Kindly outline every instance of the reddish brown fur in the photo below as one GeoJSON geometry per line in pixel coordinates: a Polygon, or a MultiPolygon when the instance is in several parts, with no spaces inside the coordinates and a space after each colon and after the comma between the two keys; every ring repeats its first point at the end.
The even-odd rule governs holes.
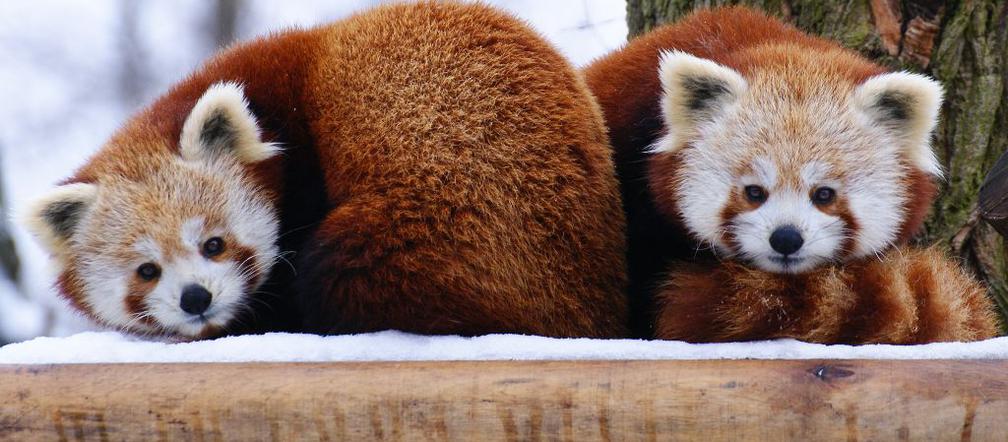
{"type": "Polygon", "coordinates": [[[915,344],[942,341],[968,341],[985,339],[998,335],[998,325],[984,288],[940,252],[933,249],[900,248],[892,251],[879,260],[873,259],[840,267],[830,266],[802,276],[780,275],[759,271],[734,263],[712,265],[688,265],[673,270],[658,294],[659,312],[656,325],[656,337],[663,339],[675,339],[697,342],[742,341],[789,337],[811,342],[856,344],[877,343],[915,344]]]}
{"type": "Polygon", "coordinates": [[[146,298],[150,291],[154,288],[154,284],[135,277],[128,286],[128,293],[125,299],[126,307],[126,312],[143,324],[154,327],[156,323],[155,319],[149,314],[145,314],[148,307],[146,298]]]}
{"type": "MultiPolygon", "coordinates": [[[[796,66],[816,66],[823,76],[802,81],[829,81],[853,87],[887,70],[828,40],[812,36],[766,15],[740,6],[700,10],[680,21],[635,38],[623,48],[594,62],[584,70],[590,88],[599,100],[609,127],[628,221],[630,289],[637,334],[647,335],[652,330],[656,288],[664,283],[669,262],[714,260],[686,231],[678,209],[677,182],[681,159],[679,154],[647,155],[646,151],[662,134],[659,100],[662,92],[658,70],[661,52],[677,49],[722,64],[746,76],[767,75],[796,66]]],[[[910,339],[899,325],[878,335],[837,336],[812,332],[813,324],[801,329],[774,321],[772,312],[840,312],[847,299],[856,295],[862,307],[874,302],[880,311],[878,318],[891,319],[905,315],[918,320],[886,292],[903,293],[906,299],[940,299],[930,287],[920,285],[913,298],[890,284],[919,283],[908,274],[889,280],[882,276],[860,280],[881,268],[828,269],[832,279],[770,275],[731,262],[697,271],[679,270],[665,288],[656,289],[666,306],[659,314],[666,325],[656,332],[658,337],[684,337],[696,340],[771,337],[751,327],[764,327],[776,336],[784,336],[780,330],[797,330],[810,340],[858,342],[881,341],[887,336],[910,339]],[[739,279],[744,288],[747,282],[782,284],[792,291],[802,287],[810,293],[827,292],[835,295],[821,300],[811,296],[759,297],[761,310],[748,310],[746,303],[719,305],[731,293],[737,299],[760,292],[732,293],[733,288],[720,282],[739,279]],[[768,324],[754,324],[752,315],[772,321],[768,324]],[[682,296],[681,300],[670,301],[672,292],[682,296]],[[721,321],[717,326],[708,321],[716,317],[721,321]],[[872,302],[874,293],[884,294],[872,302]]],[[[895,244],[905,244],[919,231],[938,190],[931,175],[908,164],[904,187],[909,198],[895,244]]],[[[860,226],[842,199],[826,210],[842,218],[852,232],[860,226]]],[[[729,220],[750,204],[737,194],[724,210],[722,219],[729,220]]],[[[965,312],[987,312],[980,305],[985,298],[974,296],[978,286],[971,282],[964,296],[978,302],[965,312]]],[[[989,317],[973,328],[984,333],[948,332],[961,338],[987,336],[989,317]]],[[[920,317],[934,328],[949,323],[929,313],[942,310],[931,306],[920,317]]],[[[789,91],[797,101],[812,86],[798,81],[789,91]]],[[[845,257],[853,254],[855,242],[850,237],[841,248],[845,257]]],[[[951,275],[954,263],[931,263],[951,275]]],[[[871,329],[882,325],[874,322],[848,329],[871,329]]],[[[724,240],[729,248],[735,247],[730,236],[724,240]]],[[[861,318],[877,318],[858,313],[861,318]]],[[[964,320],[953,316],[948,321],[964,320]]]]}
{"type": "Polygon", "coordinates": [[[80,312],[89,319],[100,323],[100,320],[90,308],[84,302],[83,289],[83,283],[74,268],[71,266],[64,269],[57,278],[56,285],[60,291],[61,295],[66,299],[71,307],[80,312]]]}
{"type": "MultiPolygon", "coordinates": [[[[267,141],[281,142],[286,153],[255,168],[256,180],[271,192],[281,213],[282,250],[296,250],[297,283],[281,264],[265,289],[299,297],[303,323],[293,329],[324,333],[359,332],[392,328],[421,333],[473,334],[511,332],[561,336],[613,337],[626,335],[624,224],[602,116],[582,80],[562,57],[518,20],[485,6],[448,3],[424,3],[382,7],[324,27],[286,32],[227,49],[132,120],[68,182],[93,182],[112,173],[139,180],[154,167],[143,159],[162,149],[176,149],[183,121],[201,94],[213,83],[226,80],[241,81],[267,141]]],[[[70,265],[59,282],[69,299],[79,299],[79,285],[70,265]]]]}
{"type": "Polygon", "coordinates": [[[905,188],[911,189],[909,201],[905,208],[906,216],[897,236],[896,244],[904,244],[919,232],[938,193],[938,186],[930,175],[923,171],[912,169],[906,178],[905,188]]]}

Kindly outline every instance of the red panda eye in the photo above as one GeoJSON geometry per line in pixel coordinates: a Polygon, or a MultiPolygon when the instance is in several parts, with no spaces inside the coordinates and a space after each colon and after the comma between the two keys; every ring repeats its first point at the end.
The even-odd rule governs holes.
{"type": "Polygon", "coordinates": [[[150,263],[144,263],[137,268],[137,273],[140,278],[146,281],[150,281],[155,279],[160,276],[160,268],[156,264],[150,263]]]}
{"type": "Polygon", "coordinates": [[[836,196],[835,190],[829,187],[821,187],[814,190],[812,198],[814,203],[818,205],[824,205],[829,204],[833,202],[836,196]]]}
{"type": "Polygon", "coordinates": [[[767,200],[767,193],[763,187],[755,185],[749,185],[744,188],[744,192],[746,197],[748,201],[755,203],[761,203],[767,200]]]}
{"type": "Polygon", "coordinates": [[[204,243],[203,248],[203,254],[208,257],[212,257],[218,255],[223,252],[224,248],[224,241],[218,237],[214,237],[209,239],[204,243]]]}

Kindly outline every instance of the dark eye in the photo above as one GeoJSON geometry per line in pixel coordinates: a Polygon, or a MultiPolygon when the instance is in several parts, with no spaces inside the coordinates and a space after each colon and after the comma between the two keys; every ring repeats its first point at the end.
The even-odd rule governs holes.
{"type": "Polygon", "coordinates": [[[829,187],[820,187],[815,189],[812,195],[812,199],[815,204],[820,205],[824,205],[829,204],[833,202],[836,196],[836,191],[829,187]]]}
{"type": "Polygon", "coordinates": [[[746,197],[748,201],[755,203],[761,203],[766,201],[767,197],[767,193],[765,189],[760,186],[754,185],[749,185],[744,188],[744,192],[746,197]]]}
{"type": "Polygon", "coordinates": [[[142,279],[146,281],[150,281],[155,279],[159,277],[161,272],[160,268],[156,264],[152,263],[144,263],[137,268],[137,275],[142,279]]]}
{"type": "Polygon", "coordinates": [[[218,255],[223,252],[224,248],[224,241],[218,237],[214,237],[207,240],[203,245],[202,251],[204,255],[208,257],[212,257],[218,255]]]}

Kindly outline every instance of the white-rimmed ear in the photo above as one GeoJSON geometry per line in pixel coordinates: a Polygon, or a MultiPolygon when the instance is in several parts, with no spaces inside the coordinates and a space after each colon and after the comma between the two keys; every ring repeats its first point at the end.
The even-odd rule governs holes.
{"type": "Polygon", "coordinates": [[[43,246],[47,248],[50,253],[57,255],[61,253],[66,249],[68,240],[73,235],[83,218],[93,205],[97,197],[97,184],[75,183],[60,186],[30,205],[21,217],[21,221],[26,228],[39,239],[43,246]]]}
{"type": "Polygon", "coordinates": [[[180,141],[181,156],[188,160],[204,159],[224,154],[234,155],[243,163],[253,163],[272,157],[280,151],[279,147],[271,143],[264,143],[261,139],[260,129],[255,118],[249,110],[242,86],[233,82],[223,82],[211,85],[197,102],[188,116],[183,126],[180,141]]]}
{"type": "Polygon", "coordinates": [[[871,77],[856,89],[853,96],[853,105],[867,116],[873,123],[885,128],[898,137],[902,150],[912,164],[924,171],[940,177],[942,173],[941,167],[931,147],[931,135],[937,123],[943,95],[943,89],[939,83],[922,75],[906,72],[894,72],[871,77]]]}
{"type": "Polygon", "coordinates": [[[673,152],[681,148],[694,133],[698,125],[717,116],[719,112],[736,101],[747,89],[748,85],[744,78],[734,70],[709,60],[704,59],[679,51],[662,52],[659,69],[659,74],[662,86],[661,108],[666,134],[650,148],[652,152],[673,152]]]}

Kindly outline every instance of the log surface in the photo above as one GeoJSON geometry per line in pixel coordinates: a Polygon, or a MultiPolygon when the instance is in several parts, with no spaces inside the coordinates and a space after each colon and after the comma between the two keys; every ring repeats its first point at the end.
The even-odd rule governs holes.
{"type": "Polygon", "coordinates": [[[0,440],[602,440],[1004,440],[1008,439],[1008,361],[587,361],[223,364],[139,364],[24,366],[0,365],[0,440]]]}

